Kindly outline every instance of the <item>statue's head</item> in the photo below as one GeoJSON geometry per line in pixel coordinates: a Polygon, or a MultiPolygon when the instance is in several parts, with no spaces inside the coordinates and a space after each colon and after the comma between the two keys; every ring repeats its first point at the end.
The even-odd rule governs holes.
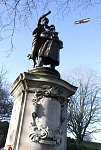
{"type": "Polygon", "coordinates": [[[42,21],[42,25],[47,25],[49,23],[49,19],[45,17],[40,21],[42,21]]]}
{"type": "Polygon", "coordinates": [[[50,31],[55,31],[55,26],[54,25],[50,25],[49,29],[50,27],[50,31]]]}

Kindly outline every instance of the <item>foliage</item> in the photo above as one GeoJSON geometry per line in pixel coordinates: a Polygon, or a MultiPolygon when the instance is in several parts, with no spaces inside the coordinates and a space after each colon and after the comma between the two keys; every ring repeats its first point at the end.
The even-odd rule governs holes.
{"type": "Polygon", "coordinates": [[[9,122],[5,121],[1,122],[0,123],[0,148],[3,148],[5,144],[8,131],[9,126],[9,122]]]}
{"type": "Polygon", "coordinates": [[[70,81],[74,82],[75,84],[78,88],[77,92],[71,97],[70,96],[70,101],[68,105],[67,116],[67,130],[73,134],[77,140],[79,146],[81,144],[85,136],[89,133],[99,132],[100,130],[97,126],[98,123],[101,123],[101,116],[100,118],[101,110],[101,94],[100,96],[101,89],[100,80],[98,76],[97,78],[96,72],[90,70],[90,69],[81,68],[77,68],[66,78],[70,81]]]}

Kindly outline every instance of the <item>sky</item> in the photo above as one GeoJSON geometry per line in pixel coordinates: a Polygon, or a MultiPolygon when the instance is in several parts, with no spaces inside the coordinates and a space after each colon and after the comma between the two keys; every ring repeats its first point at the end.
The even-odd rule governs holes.
{"type": "MultiPolygon", "coordinates": [[[[60,50],[60,65],[56,68],[60,73],[61,75],[69,69],[71,69],[80,66],[86,66],[96,70],[97,71],[101,72],[100,68],[101,64],[101,62],[100,55],[101,57],[100,42],[101,29],[99,26],[99,19],[97,19],[100,13],[100,8],[98,12],[97,8],[92,11],[92,10],[88,13],[83,13],[81,14],[77,12],[71,14],[67,17],[60,19],[59,20],[58,16],[52,17],[54,16],[52,13],[48,16],[49,20],[49,24],[54,24],[56,27],[56,31],[59,32],[59,37],[63,42],[63,49],[60,50]],[[74,23],[75,20],[83,19],[84,18],[90,18],[90,22],[84,24],[80,24],[76,25],[74,23]]],[[[8,58],[5,56],[7,56],[4,51],[9,49],[8,45],[7,40],[0,43],[1,50],[0,53],[1,53],[0,58],[0,64],[4,64],[8,71],[8,79],[12,84],[19,74],[27,71],[33,67],[33,63],[32,60],[27,60],[27,55],[32,52],[31,47],[32,41],[33,39],[32,32],[35,28],[37,23],[37,18],[36,21],[31,32],[29,29],[23,29],[19,34],[19,32],[15,34],[13,41],[14,45],[14,49],[8,58]]]]}
{"type": "MultiPolygon", "coordinates": [[[[101,29],[99,26],[99,19],[96,18],[100,15],[100,7],[98,11],[97,7],[96,9],[92,10],[87,13],[83,13],[81,14],[77,12],[73,12],[68,16],[63,19],[58,18],[58,16],[54,16],[54,12],[52,15],[52,13],[48,16],[49,20],[49,24],[54,24],[56,27],[56,31],[59,32],[59,37],[63,42],[63,49],[60,50],[60,65],[56,68],[60,73],[62,75],[72,68],[75,68],[79,66],[86,66],[96,70],[97,71],[101,72],[100,68],[101,64],[101,58],[100,60],[101,55],[100,44],[101,29]],[[80,24],[76,25],[74,23],[75,20],[83,19],[84,18],[90,18],[90,22],[84,24],[80,24]]],[[[32,32],[35,28],[37,23],[37,18],[36,21],[34,25],[32,30],[24,29],[20,32],[16,32],[16,33],[13,39],[14,47],[15,47],[9,57],[5,57],[7,56],[5,52],[4,51],[9,49],[8,41],[6,40],[0,43],[1,50],[0,51],[0,66],[3,62],[3,64],[8,71],[7,77],[8,75],[8,79],[12,84],[19,74],[27,71],[33,68],[33,64],[32,60],[27,60],[27,55],[32,52],[31,46],[33,38],[32,33],[32,32]]]]}
{"type": "MultiPolygon", "coordinates": [[[[69,14],[67,17],[63,18],[59,18],[59,16],[55,16],[53,11],[48,17],[49,19],[49,25],[54,24],[56,27],[56,31],[59,32],[59,37],[63,42],[63,49],[60,50],[60,65],[56,68],[60,73],[62,77],[66,72],[79,66],[86,66],[100,73],[101,73],[101,27],[99,24],[101,20],[98,18],[101,14],[100,13],[101,11],[99,5],[88,12],[86,13],[74,12],[69,14]],[[75,25],[74,22],[76,20],[82,19],[84,18],[90,18],[90,21],[87,23],[75,25]]],[[[13,39],[14,45],[14,49],[8,58],[7,55],[4,51],[9,49],[9,45],[7,40],[1,41],[0,44],[0,68],[2,64],[3,64],[8,71],[7,74],[7,78],[10,83],[13,83],[20,73],[26,72],[31,69],[33,68],[33,64],[32,60],[27,60],[27,55],[32,52],[31,46],[33,38],[32,33],[32,32],[36,27],[37,21],[37,17],[33,25],[31,21],[33,28],[34,29],[30,30],[24,28],[21,32],[16,32],[13,39]]],[[[101,142],[97,133],[97,142],[101,142]]],[[[40,17],[40,14],[37,16],[40,17]]]]}

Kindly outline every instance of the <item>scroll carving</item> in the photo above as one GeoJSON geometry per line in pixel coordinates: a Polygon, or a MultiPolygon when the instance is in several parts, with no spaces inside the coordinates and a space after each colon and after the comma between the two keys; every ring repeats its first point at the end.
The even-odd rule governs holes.
{"type": "Polygon", "coordinates": [[[65,118],[66,113],[64,107],[64,101],[68,99],[60,93],[56,87],[52,86],[47,86],[35,91],[34,94],[32,102],[33,104],[32,121],[30,124],[31,130],[31,134],[30,132],[29,138],[30,138],[32,142],[37,142],[41,144],[58,145],[60,145],[62,141],[62,137],[61,136],[63,133],[63,129],[62,125],[66,117],[65,118]]]}

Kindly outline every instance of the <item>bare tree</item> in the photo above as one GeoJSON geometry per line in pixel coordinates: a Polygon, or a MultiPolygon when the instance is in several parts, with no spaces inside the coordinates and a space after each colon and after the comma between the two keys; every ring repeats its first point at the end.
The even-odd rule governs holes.
{"type": "Polygon", "coordinates": [[[9,120],[11,116],[12,108],[12,99],[10,98],[9,89],[10,85],[7,81],[5,77],[6,73],[7,72],[2,69],[4,68],[1,69],[0,78],[0,121],[5,120],[9,120]]]}
{"type": "Polygon", "coordinates": [[[13,42],[13,37],[16,31],[18,32],[20,30],[24,27],[26,27],[30,28],[30,26],[29,24],[31,20],[35,20],[36,17],[37,19],[37,14],[38,14],[40,10],[41,14],[51,9],[51,11],[55,12],[55,15],[60,15],[64,16],[68,14],[70,11],[74,11],[79,9],[80,11],[85,10],[86,10],[90,7],[99,4],[100,6],[101,2],[100,0],[94,1],[96,0],[65,0],[61,1],[57,0],[40,0],[42,1],[36,0],[10,0],[12,1],[4,0],[0,0],[0,40],[7,38],[7,40],[10,39],[11,46],[10,53],[14,47],[13,42]]]}
{"type": "Polygon", "coordinates": [[[67,130],[74,135],[77,140],[79,146],[81,144],[85,136],[91,133],[98,132],[101,130],[98,127],[98,126],[101,122],[101,115],[100,117],[101,111],[101,81],[97,75],[95,71],[91,71],[90,69],[75,68],[77,69],[72,72],[71,72],[69,76],[67,76],[67,80],[74,84],[78,87],[77,92],[71,98],[70,96],[70,101],[68,105],[67,116],[68,114],[67,123],[67,130]]]}

